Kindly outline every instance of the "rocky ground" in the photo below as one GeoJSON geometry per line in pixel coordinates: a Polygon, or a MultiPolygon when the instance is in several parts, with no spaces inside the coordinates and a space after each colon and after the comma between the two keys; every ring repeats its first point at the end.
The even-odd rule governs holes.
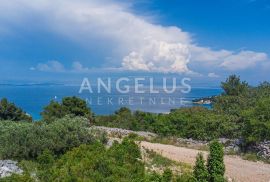
{"type": "Polygon", "coordinates": [[[97,129],[105,131],[111,136],[118,137],[124,137],[132,133],[137,134],[139,136],[149,139],[153,137],[156,137],[157,135],[153,133],[149,132],[139,131],[135,131],[123,129],[117,128],[112,128],[100,126],[94,126],[90,127],[93,129],[97,129]]]}
{"type": "Polygon", "coordinates": [[[14,173],[19,174],[21,174],[23,171],[17,166],[17,162],[16,161],[8,160],[0,160],[0,178],[6,177],[9,176],[14,173]]]}

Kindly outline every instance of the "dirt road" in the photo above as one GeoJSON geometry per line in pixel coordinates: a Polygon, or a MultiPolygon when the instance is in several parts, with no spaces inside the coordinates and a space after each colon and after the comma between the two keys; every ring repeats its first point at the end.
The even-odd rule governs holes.
{"type": "MultiPolygon", "coordinates": [[[[259,162],[253,162],[244,160],[239,157],[235,156],[225,156],[226,174],[227,177],[232,179],[237,182],[270,182],[270,165],[259,162]]],[[[199,150],[189,149],[181,147],[176,147],[176,146],[160,144],[145,142],[141,142],[141,146],[147,149],[153,150],[170,159],[191,164],[194,164],[196,159],[196,155],[200,152],[199,150]]],[[[203,152],[206,158],[207,152],[203,152]]]]}

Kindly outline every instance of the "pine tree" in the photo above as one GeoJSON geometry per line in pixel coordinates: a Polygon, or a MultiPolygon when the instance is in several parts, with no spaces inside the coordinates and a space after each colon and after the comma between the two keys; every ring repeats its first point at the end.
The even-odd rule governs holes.
{"type": "Polygon", "coordinates": [[[207,169],[205,165],[205,161],[203,157],[203,155],[204,154],[200,153],[197,155],[196,162],[196,163],[194,167],[194,172],[193,172],[195,179],[199,182],[206,182],[208,181],[208,177],[209,175],[207,169]]]}
{"type": "Polygon", "coordinates": [[[225,181],[224,176],[225,173],[224,156],[223,146],[217,141],[215,141],[210,144],[210,153],[208,157],[208,161],[207,165],[209,176],[209,181],[212,182],[223,182],[225,181]]]}

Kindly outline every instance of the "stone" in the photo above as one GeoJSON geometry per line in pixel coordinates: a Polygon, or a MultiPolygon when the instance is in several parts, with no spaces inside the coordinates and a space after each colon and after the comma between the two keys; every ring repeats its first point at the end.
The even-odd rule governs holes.
{"type": "Polygon", "coordinates": [[[11,176],[13,174],[22,174],[23,172],[23,170],[22,170],[17,166],[17,162],[16,161],[8,160],[0,160],[0,178],[11,176]]]}

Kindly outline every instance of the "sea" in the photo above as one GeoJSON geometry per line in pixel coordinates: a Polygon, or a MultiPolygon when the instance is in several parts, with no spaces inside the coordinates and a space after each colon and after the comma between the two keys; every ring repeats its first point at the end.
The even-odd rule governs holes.
{"type": "MultiPolygon", "coordinates": [[[[80,85],[44,84],[30,84],[14,85],[2,84],[0,87],[0,98],[6,98],[24,110],[24,111],[32,116],[34,120],[39,120],[41,117],[40,113],[42,112],[44,107],[49,104],[51,100],[61,102],[63,97],[72,96],[76,96],[86,100],[86,101],[93,112],[97,115],[108,115],[113,113],[118,109],[122,107],[127,107],[134,111],[137,110],[156,113],[168,113],[172,109],[183,107],[190,107],[195,105],[191,100],[222,94],[222,89],[218,87],[192,87],[188,93],[183,93],[181,89],[177,89],[172,93],[168,93],[161,87],[156,89],[157,93],[150,93],[149,88],[146,87],[142,89],[143,93],[137,93],[132,87],[128,93],[121,93],[113,87],[110,93],[105,89],[98,91],[94,87],[92,92],[85,90],[80,93],[80,85]]],[[[211,104],[204,104],[203,107],[211,108],[211,104]]]]}

